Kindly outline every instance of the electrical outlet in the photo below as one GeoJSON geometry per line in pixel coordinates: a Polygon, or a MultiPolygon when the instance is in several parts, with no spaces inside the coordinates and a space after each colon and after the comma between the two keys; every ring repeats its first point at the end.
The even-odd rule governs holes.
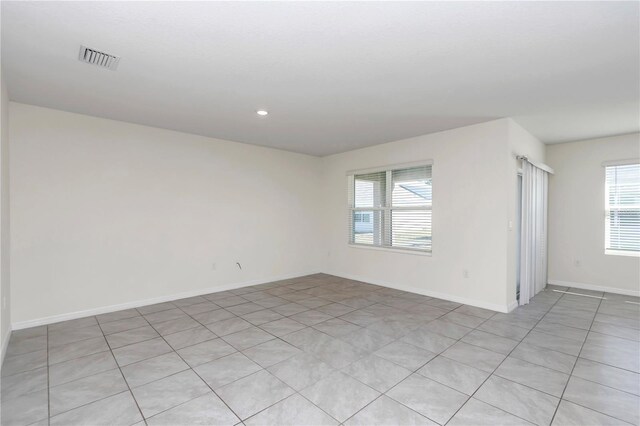
{"type": "Polygon", "coordinates": [[[212,270],[216,270],[217,268],[217,267],[216,263],[212,263],[212,270]]]}
{"type": "Polygon", "coordinates": [[[576,267],[580,267],[581,265],[581,261],[579,259],[575,259],[574,262],[574,266],[576,267]]]}
{"type": "Polygon", "coordinates": [[[469,278],[469,271],[466,269],[464,269],[463,272],[463,277],[465,278],[469,278]]]}

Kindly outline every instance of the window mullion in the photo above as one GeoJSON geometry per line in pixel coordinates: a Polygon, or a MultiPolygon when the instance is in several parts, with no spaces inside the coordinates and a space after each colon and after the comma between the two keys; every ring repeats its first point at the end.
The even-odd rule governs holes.
{"type": "Polygon", "coordinates": [[[351,244],[355,243],[354,227],[355,225],[353,219],[354,215],[355,201],[355,181],[354,176],[348,176],[348,196],[349,214],[348,221],[349,243],[351,244]]]}
{"type": "Polygon", "coordinates": [[[392,246],[391,236],[392,230],[391,228],[392,224],[391,217],[392,211],[391,213],[392,202],[393,186],[392,171],[387,169],[386,174],[386,184],[385,209],[383,213],[384,217],[383,238],[383,246],[392,246]]]}

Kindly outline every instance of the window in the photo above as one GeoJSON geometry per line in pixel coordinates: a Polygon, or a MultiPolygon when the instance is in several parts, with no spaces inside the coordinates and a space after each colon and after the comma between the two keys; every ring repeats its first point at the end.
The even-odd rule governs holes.
{"type": "Polygon", "coordinates": [[[640,164],[620,164],[605,167],[606,180],[605,191],[605,254],[631,255],[640,256],[640,164]]]}
{"type": "Polygon", "coordinates": [[[432,219],[432,192],[431,165],[422,165],[405,168],[392,169],[363,173],[355,173],[349,176],[349,240],[350,244],[431,252],[432,245],[431,227],[432,219]]]}

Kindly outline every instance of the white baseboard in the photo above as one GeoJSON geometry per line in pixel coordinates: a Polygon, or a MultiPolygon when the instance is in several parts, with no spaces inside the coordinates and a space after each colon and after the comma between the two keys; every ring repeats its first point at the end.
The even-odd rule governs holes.
{"type": "Polygon", "coordinates": [[[75,319],[139,307],[201,295],[229,290],[287,279],[299,277],[319,273],[319,271],[312,271],[273,277],[266,279],[260,279],[196,290],[146,299],[129,302],[62,314],[44,317],[30,320],[14,322],[11,326],[12,330],[17,330],[44,325],[75,319]]]}
{"type": "MultiPolygon", "coordinates": [[[[202,289],[129,302],[62,314],[55,315],[29,320],[11,323],[11,330],[18,330],[70,320],[128,309],[190,297],[229,290],[281,280],[320,273],[324,271],[309,271],[305,272],[249,281],[202,289]]],[[[513,301],[506,305],[494,304],[485,302],[410,286],[400,286],[395,283],[377,280],[371,280],[357,276],[345,274],[331,274],[340,277],[369,283],[395,289],[437,298],[499,312],[508,313],[517,307],[517,302],[513,301]]],[[[549,281],[550,285],[556,283],[549,281]]],[[[559,285],[569,285],[563,283],[559,285]]],[[[2,353],[4,356],[4,347],[2,353]]]]}
{"type": "Polygon", "coordinates": [[[512,311],[518,307],[518,302],[519,301],[515,300],[510,303],[509,304],[507,308],[507,313],[512,311]]]}
{"type": "Polygon", "coordinates": [[[631,290],[597,285],[591,284],[574,282],[558,280],[548,279],[548,284],[576,288],[586,290],[601,291],[611,293],[631,296],[640,297],[640,291],[636,290],[631,290]]]}
{"type": "Polygon", "coordinates": [[[507,313],[514,309],[518,306],[516,301],[504,305],[494,304],[444,293],[436,292],[415,287],[409,286],[400,286],[395,283],[389,282],[382,280],[372,280],[348,274],[333,273],[327,272],[331,275],[386,287],[409,292],[446,300],[490,310],[498,312],[507,313]]]}

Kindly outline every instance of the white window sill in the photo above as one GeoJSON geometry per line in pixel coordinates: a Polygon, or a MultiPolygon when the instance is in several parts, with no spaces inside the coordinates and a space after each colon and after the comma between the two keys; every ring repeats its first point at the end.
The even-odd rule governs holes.
{"type": "Polygon", "coordinates": [[[609,250],[605,249],[605,255],[615,255],[619,256],[636,257],[640,257],[640,252],[638,251],[633,251],[613,250],[609,250]]]}
{"type": "Polygon", "coordinates": [[[380,247],[360,244],[348,243],[349,247],[359,249],[371,250],[389,252],[407,254],[411,255],[426,256],[431,257],[433,252],[429,251],[424,251],[408,249],[393,248],[387,247],[380,247]]]}

